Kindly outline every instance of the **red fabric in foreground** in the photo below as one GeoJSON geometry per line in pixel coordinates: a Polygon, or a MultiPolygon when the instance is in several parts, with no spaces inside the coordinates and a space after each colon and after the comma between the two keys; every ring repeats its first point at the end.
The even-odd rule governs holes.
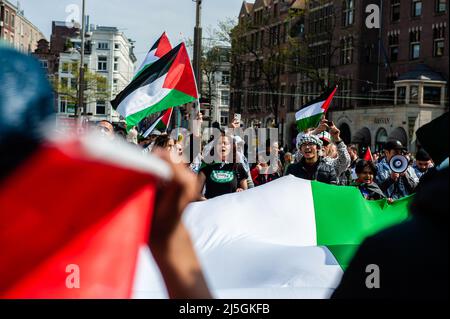
{"type": "Polygon", "coordinates": [[[146,174],[88,159],[82,156],[81,147],[75,143],[69,149],[81,157],[68,156],[55,146],[45,146],[5,181],[0,186],[0,297],[5,298],[130,298],[139,248],[147,241],[153,209],[156,179],[146,174]],[[78,265],[80,272],[80,288],[71,289],[66,286],[66,282],[73,273],[65,271],[68,265],[78,265]]]}

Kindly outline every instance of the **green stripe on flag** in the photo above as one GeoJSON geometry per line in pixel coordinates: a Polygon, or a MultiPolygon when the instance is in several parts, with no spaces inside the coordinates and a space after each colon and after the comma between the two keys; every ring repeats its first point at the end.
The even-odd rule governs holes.
{"type": "Polygon", "coordinates": [[[314,115],[310,117],[304,118],[297,121],[297,127],[299,132],[303,132],[310,128],[314,128],[317,127],[321,120],[323,115],[323,113],[319,113],[321,114],[314,115]]]}
{"type": "Polygon", "coordinates": [[[392,204],[388,204],[387,200],[370,201],[363,198],[358,188],[329,185],[313,181],[312,188],[316,220],[317,240],[317,246],[327,246],[334,255],[343,269],[347,267],[360,245],[367,237],[375,234],[385,229],[404,221],[408,218],[408,207],[412,199],[412,196],[396,201],[392,204]]]}
{"type": "Polygon", "coordinates": [[[136,125],[145,118],[150,115],[156,113],[163,111],[172,107],[180,106],[181,105],[195,101],[196,99],[195,97],[188,95],[177,90],[172,90],[166,97],[156,104],[139,112],[129,116],[126,119],[127,127],[131,128],[136,125]]]}

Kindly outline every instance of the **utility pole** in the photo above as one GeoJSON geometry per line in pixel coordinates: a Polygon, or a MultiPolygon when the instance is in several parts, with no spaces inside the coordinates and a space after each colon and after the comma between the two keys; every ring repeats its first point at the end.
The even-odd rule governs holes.
{"type": "Polygon", "coordinates": [[[383,0],[381,0],[380,3],[380,15],[379,19],[380,19],[379,23],[380,25],[378,39],[378,57],[377,76],[377,95],[379,96],[380,89],[381,89],[380,85],[381,75],[380,77],[381,68],[381,64],[382,48],[383,42],[382,44],[383,38],[382,40],[383,30],[383,0]]]}
{"type": "Polygon", "coordinates": [[[81,36],[81,40],[80,63],[79,74],[78,97],[78,101],[77,110],[75,116],[76,117],[83,115],[87,117],[87,104],[84,108],[84,65],[85,43],[85,30],[86,26],[85,25],[86,21],[85,8],[85,0],[82,0],[82,17],[81,36]],[[83,109],[83,114],[81,113],[83,109]]]}
{"type": "Polygon", "coordinates": [[[196,23],[194,31],[194,57],[193,66],[196,78],[197,88],[200,94],[202,90],[201,86],[202,84],[201,60],[202,54],[202,35],[201,18],[202,0],[191,0],[196,2],[196,23]]]}

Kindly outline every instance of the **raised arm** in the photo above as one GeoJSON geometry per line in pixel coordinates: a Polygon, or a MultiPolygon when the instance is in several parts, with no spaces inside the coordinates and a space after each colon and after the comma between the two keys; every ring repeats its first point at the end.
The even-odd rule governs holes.
{"type": "Polygon", "coordinates": [[[206,299],[212,297],[208,287],[189,235],[181,220],[182,213],[188,204],[198,199],[198,193],[197,180],[194,174],[181,164],[173,164],[166,153],[158,152],[158,156],[162,157],[171,167],[173,172],[173,178],[161,188],[157,198],[151,229],[149,240],[149,246],[162,275],[168,291],[170,298],[179,299],[206,299]]]}

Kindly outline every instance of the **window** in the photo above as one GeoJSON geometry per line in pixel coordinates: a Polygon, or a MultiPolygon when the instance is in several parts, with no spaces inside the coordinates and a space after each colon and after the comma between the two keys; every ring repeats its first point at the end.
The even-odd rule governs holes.
{"type": "Polygon", "coordinates": [[[415,85],[414,85],[410,87],[410,104],[418,104],[419,102],[419,87],[415,85]]]}
{"type": "Polygon", "coordinates": [[[441,88],[439,87],[424,86],[424,104],[429,104],[440,105],[441,103],[441,88]]]}
{"type": "Polygon", "coordinates": [[[15,15],[11,14],[11,27],[14,28],[15,28],[15,15]]]}
{"type": "Polygon", "coordinates": [[[223,85],[229,85],[230,83],[230,72],[228,71],[223,71],[222,73],[222,77],[221,81],[223,85]]]}
{"type": "Polygon", "coordinates": [[[440,27],[436,26],[433,30],[433,56],[437,57],[441,57],[444,55],[445,43],[445,26],[441,25],[440,27]]]}
{"type": "Polygon", "coordinates": [[[41,68],[46,69],[48,69],[48,61],[46,60],[40,60],[40,64],[41,68]]]}
{"type": "Polygon", "coordinates": [[[422,14],[422,1],[420,0],[412,0],[412,17],[420,17],[422,14]]]}
{"type": "Polygon", "coordinates": [[[420,43],[418,44],[412,44],[411,47],[411,58],[412,60],[417,59],[419,58],[420,54],[420,43]]]}
{"type": "Polygon", "coordinates": [[[70,65],[69,63],[65,62],[62,64],[62,73],[69,73],[70,65]]]}
{"type": "Polygon", "coordinates": [[[400,20],[400,0],[391,0],[391,20],[392,22],[396,22],[400,20]]]}
{"type": "Polygon", "coordinates": [[[61,87],[64,88],[68,88],[68,82],[69,84],[68,80],[70,79],[66,78],[61,78],[61,87]]]}
{"type": "Polygon", "coordinates": [[[346,26],[353,25],[354,21],[354,14],[355,10],[354,5],[354,0],[344,0],[342,8],[343,8],[342,13],[342,26],[346,26]]]}
{"type": "Polygon", "coordinates": [[[221,91],[221,105],[227,106],[229,105],[229,101],[230,93],[229,91],[221,91]]]}
{"type": "Polygon", "coordinates": [[[420,30],[415,29],[417,30],[410,31],[410,59],[413,60],[417,59],[421,56],[420,55],[420,30]]]}
{"type": "Polygon", "coordinates": [[[78,85],[78,79],[76,78],[71,78],[70,80],[70,84],[72,89],[77,89],[78,85]]]}
{"type": "Polygon", "coordinates": [[[343,65],[352,64],[353,62],[353,39],[351,36],[350,38],[341,40],[341,64],[343,65]]]}
{"type": "Polygon", "coordinates": [[[442,13],[446,12],[446,1],[448,0],[436,0],[436,13],[442,13]]]}
{"type": "Polygon", "coordinates": [[[101,115],[105,115],[106,113],[106,105],[105,101],[97,101],[96,106],[96,114],[101,115]]]}
{"type": "Polygon", "coordinates": [[[114,71],[118,71],[119,58],[118,57],[114,57],[114,71]]]}
{"type": "Polygon", "coordinates": [[[118,79],[113,79],[113,91],[116,92],[118,91],[118,79]]]}
{"type": "Polygon", "coordinates": [[[120,44],[119,43],[115,43],[114,48],[117,50],[121,49],[120,48],[120,44]]]}
{"type": "Polygon", "coordinates": [[[273,8],[274,12],[274,17],[277,17],[278,15],[278,3],[275,3],[273,8]]]}
{"type": "Polygon", "coordinates": [[[229,112],[227,111],[222,111],[220,117],[220,122],[221,126],[228,126],[229,114],[229,112]]]}
{"type": "Polygon", "coordinates": [[[60,101],[60,105],[59,112],[61,113],[65,113],[67,108],[67,100],[65,100],[61,99],[60,101]]]}
{"type": "Polygon", "coordinates": [[[98,71],[107,71],[107,57],[105,57],[99,56],[98,59],[98,71]]]}
{"type": "Polygon", "coordinates": [[[98,49],[101,50],[108,50],[109,48],[109,44],[106,42],[99,42],[98,45],[98,49]]]}
{"type": "Polygon", "coordinates": [[[397,104],[401,105],[406,103],[406,87],[402,86],[397,88],[397,104]]]}
{"type": "Polygon", "coordinates": [[[388,38],[389,48],[390,61],[393,62],[394,62],[398,61],[399,47],[399,35],[398,33],[396,34],[390,34],[388,38]]]}
{"type": "Polygon", "coordinates": [[[5,10],[5,14],[4,21],[5,25],[9,25],[9,11],[7,10],[5,10]]]}
{"type": "Polygon", "coordinates": [[[350,79],[343,79],[342,81],[340,93],[340,97],[341,97],[337,102],[340,108],[343,109],[349,108],[351,105],[351,98],[352,80],[350,79]]]}

